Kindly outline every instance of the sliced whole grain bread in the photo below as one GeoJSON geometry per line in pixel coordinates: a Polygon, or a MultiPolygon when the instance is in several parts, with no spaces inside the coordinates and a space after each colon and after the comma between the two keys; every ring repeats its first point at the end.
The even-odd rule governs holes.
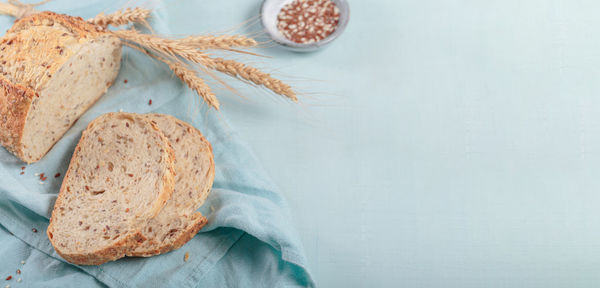
{"type": "Polygon", "coordinates": [[[172,116],[160,114],[145,114],[146,118],[158,126],[169,140],[174,150],[176,159],[175,168],[176,174],[175,187],[172,196],[158,215],[147,222],[141,233],[147,240],[134,246],[126,253],[130,256],[150,256],[167,252],[179,248],[193,238],[206,223],[206,218],[196,211],[204,202],[212,186],[215,170],[211,145],[196,128],[172,116]]]}
{"type": "Polygon", "coordinates": [[[103,95],[116,78],[120,67],[121,53],[121,44],[119,39],[109,33],[96,30],[95,26],[86,22],[81,18],[49,12],[43,12],[16,20],[14,24],[0,40],[0,118],[0,143],[8,150],[27,163],[35,162],[42,158],[83,113],[103,95]]]}
{"type": "Polygon", "coordinates": [[[141,115],[126,113],[107,113],[92,121],[84,132],[76,148],[60,190],[47,231],[48,236],[57,253],[71,263],[83,265],[97,265],[123,257],[129,248],[146,239],[141,232],[148,220],[158,215],[172,194],[175,183],[175,156],[168,140],[156,125],[141,115]]]}

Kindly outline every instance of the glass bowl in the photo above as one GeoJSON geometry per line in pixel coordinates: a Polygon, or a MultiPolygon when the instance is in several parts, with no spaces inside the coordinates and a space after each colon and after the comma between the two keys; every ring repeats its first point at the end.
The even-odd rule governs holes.
{"type": "Polygon", "coordinates": [[[277,18],[279,13],[283,6],[293,1],[294,0],[264,0],[261,7],[261,21],[264,29],[274,42],[287,49],[298,52],[307,52],[314,51],[325,46],[335,40],[344,30],[349,20],[350,14],[349,6],[346,0],[330,0],[339,8],[340,18],[336,30],[331,34],[325,38],[319,41],[305,44],[293,42],[285,37],[279,30],[277,26],[277,18]]]}

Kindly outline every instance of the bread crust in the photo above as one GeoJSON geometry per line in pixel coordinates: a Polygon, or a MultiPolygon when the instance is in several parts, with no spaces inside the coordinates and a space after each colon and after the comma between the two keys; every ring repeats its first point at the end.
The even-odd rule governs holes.
{"type": "MultiPolygon", "coordinates": [[[[184,232],[180,233],[178,238],[172,244],[168,245],[157,245],[155,249],[152,250],[140,251],[131,250],[127,252],[127,256],[140,257],[148,257],[165,253],[179,248],[191,240],[207,223],[207,219],[199,212],[195,212],[193,217],[195,218],[191,225],[187,226],[184,232]]],[[[133,244],[136,245],[140,245],[140,241],[133,244]]],[[[147,241],[152,241],[152,239],[147,239],[147,241]]]]}
{"type": "MultiPolygon", "coordinates": [[[[52,232],[54,228],[54,224],[55,214],[58,213],[57,208],[62,206],[62,203],[65,193],[67,182],[63,180],[58,196],[53,209],[49,225],[47,229],[47,235],[56,252],[63,258],[71,263],[81,265],[99,265],[107,262],[116,260],[125,256],[130,247],[137,245],[146,240],[141,232],[141,228],[113,244],[112,246],[89,253],[75,253],[71,254],[62,252],[54,240],[52,232]]],[[[166,202],[171,196],[173,192],[175,180],[175,172],[174,168],[175,160],[174,152],[168,140],[157,126],[139,116],[139,120],[150,123],[152,128],[159,132],[160,137],[166,148],[164,154],[168,168],[163,178],[164,183],[163,188],[158,197],[152,212],[154,216],[159,212],[166,202]]],[[[78,157],[77,157],[81,150],[81,145],[88,136],[86,132],[90,130],[96,122],[95,120],[89,123],[80,140],[76,147],[68,167],[75,167],[78,157]]],[[[136,115],[129,113],[108,113],[99,117],[110,117],[117,114],[136,115]]],[[[69,168],[66,173],[64,179],[68,179],[72,170],[69,168]]]]}
{"type": "Polygon", "coordinates": [[[77,33],[80,37],[84,38],[91,34],[107,33],[101,30],[96,28],[96,26],[85,21],[82,17],[78,17],[55,13],[50,11],[45,11],[34,14],[18,19],[7,32],[8,33],[17,32],[28,28],[32,26],[48,25],[51,23],[58,22],[73,33],[77,33]]]}
{"type": "Polygon", "coordinates": [[[102,31],[98,31],[95,26],[85,21],[81,18],[46,11],[19,19],[15,23],[0,40],[0,107],[0,144],[23,161],[29,163],[35,162],[40,159],[27,159],[24,151],[28,147],[23,147],[22,139],[26,122],[34,96],[38,96],[41,90],[51,78],[76,51],[61,48],[78,42],[83,43],[108,34],[102,31]],[[55,23],[59,24],[71,33],[61,38],[45,37],[39,42],[29,43],[26,45],[42,45],[35,49],[28,49],[33,46],[24,46],[23,42],[22,33],[32,33],[23,31],[36,26],[49,26],[55,23]],[[19,66],[19,63],[28,63],[24,60],[38,59],[48,59],[46,66],[36,65],[32,67],[19,66]]]}
{"type": "Polygon", "coordinates": [[[155,204],[153,208],[151,208],[151,218],[155,217],[160,211],[171,197],[174,190],[175,180],[176,175],[174,165],[175,167],[175,156],[174,151],[168,139],[155,123],[144,119],[146,121],[152,126],[152,128],[159,132],[162,142],[166,144],[167,149],[165,150],[166,154],[166,159],[168,170],[163,177],[163,192],[160,193],[158,199],[155,204]]]}
{"type": "MultiPolygon", "coordinates": [[[[201,151],[210,155],[210,164],[209,169],[206,176],[209,180],[203,188],[202,198],[198,201],[196,209],[200,208],[208,196],[213,184],[215,173],[215,166],[212,145],[203,135],[200,130],[190,124],[175,117],[171,115],[165,114],[145,114],[149,116],[154,115],[159,115],[168,118],[173,121],[180,124],[191,133],[191,132],[196,133],[200,140],[204,144],[200,147],[206,147],[209,151],[201,151]]],[[[165,136],[170,147],[172,148],[171,141],[165,136]]],[[[156,125],[156,123],[147,118],[151,123],[156,125]]],[[[156,127],[160,130],[160,127],[156,127]]],[[[174,153],[172,157],[175,157],[174,153]]]]}
{"type": "Polygon", "coordinates": [[[22,159],[24,158],[21,144],[21,140],[27,117],[32,101],[35,94],[33,90],[27,87],[17,84],[12,83],[0,75],[0,144],[12,153],[22,159]]]}
{"type": "MultiPolygon", "coordinates": [[[[99,265],[122,258],[129,247],[145,240],[142,234],[138,231],[132,235],[124,238],[116,243],[112,246],[95,252],[92,254],[80,253],[82,254],[71,254],[63,253],[58,249],[54,249],[62,258],[71,263],[79,265],[99,265]]],[[[50,227],[47,231],[50,231],[50,227]]]]}
{"type": "MultiPolygon", "coordinates": [[[[152,246],[147,250],[141,250],[137,243],[128,251],[127,256],[146,257],[165,253],[179,248],[189,241],[198,233],[200,229],[206,225],[207,219],[198,212],[194,212],[190,216],[194,219],[190,225],[180,232],[178,234],[176,240],[171,243],[159,243],[150,238],[146,241],[151,241],[152,246]]],[[[194,208],[194,210],[200,208],[209,194],[213,184],[215,173],[215,166],[212,148],[212,146],[209,142],[198,129],[188,123],[170,115],[162,114],[146,114],[150,116],[154,115],[168,118],[169,120],[179,124],[190,133],[195,133],[202,143],[200,152],[209,154],[210,165],[205,177],[209,180],[205,182],[205,186],[201,187],[202,191],[194,208]]],[[[148,246],[145,242],[144,247],[148,246]]]]}

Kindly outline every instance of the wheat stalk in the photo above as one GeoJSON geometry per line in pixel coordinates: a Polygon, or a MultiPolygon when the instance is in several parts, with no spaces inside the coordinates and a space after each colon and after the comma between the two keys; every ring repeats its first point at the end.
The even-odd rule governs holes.
{"type": "Polygon", "coordinates": [[[257,41],[251,38],[240,35],[228,35],[216,36],[209,35],[205,36],[190,36],[182,39],[183,41],[192,45],[202,50],[211,49],[230,49],[236,47],[241,47],[245,48],[254,47],[258,45],[257,41]]]}
{"type": "MultiPolygon", "coordinates": [[[[170,39],[159,37],[155,35],[142,34],[134,30],[121,30],[112,32],[120,38],[143,47],[157,54],[164,56],[172,61],[179,62],[187,61],[192,63],[199,64],[205,67],[212,67],[214,64],[209,56],[201,51],[189,41],[190,37],[181,39],[170,39]]],[[[210,71],[205,69],[205,72],[211,77],[233,92],[235,92],[235,90],[222,80],[210,71]]]]}
{"type": "Polygon", "coordinates": [[[137,44],[153,52],[165,55],[174,58],[180,57],[191,62],[204,65],[210,65],[210,59],[207,54],[200,51],[186,40],[186,38],[180,39],[170,39],[159,37],[155,35],[143,34],[133,30],[120,30],[112,32],[120,38],[137,44]]]}
{"type": "Polygon", "coordinates": [[[19,9],[19,7],[8,3],[0,2],[0,14],[8,15],[12,16],[16,16],[19,9]]]}
{"type": "Polygon", "coordinates": [[[128,8],[124,10],[119,10],[111,14],[105,15],[107,14],[101,13],[93,18],[87,20],[87,22],[106,28],[108,25],[117,26],[125,25],[131,23],[141,23],[146,24],[146,20],[152,11],[145,9],[139,7],[134,9],[128,8]]]}
{"type": "MultiPolygon", "coordinates": [[[[229,75],[236,78],[246,80],[257,85],[263,86],[271,90],[277,94],[283,95],[294,101],[297,101],[297,96],[290,86],[277,79],[273,78],[270,74],[261,71],[253,67],[231,60],[226,60],[222,58],[211,58],[208,54],[204,53],[199,50],[201,37],[197,36],[192,36],[180,39],[172,39],[162,38],[154,35],[142,34],[132,30],[121,30],[112,32],[119,37],[127,41],[135,43],[155,53],[167,56],[174,60],[180,60],[180,58],[229,75]]],[[[208,74],[216,80],[227,86],[227,85],[216,76],[208,74]]],[[[208,41],[210,36],[206,36],[204,42],[208,41]]]]}
{"type": "Polygon", "coordinates": [[[213,64],[208,68],[210,68],[229,75],[233,77],[249,81],[257,85],[266,87],[275,93],[285,96],[295,102],[298,100],[296,94],[291,87],[280,80],[274,78],[269,74],[261,71],[256,68],[232,60],[228,60],[221,58],[211,58],[213,64]]]}
{"type": "Polygon", "coordinates": [[[18,19],[29,15],[37,13],[35,7],[46,3],[51,0],[45,0],[37,3],[29,4],[24,4],[17,0],[9,0],[8,3],[0,2],[0,14],[10,15],[18,19]]]}
{"type": "Polygon", "coordinates": [[[125,43],[126,46],[133,48],[168,65],[175,75],[191,89],[195,91],[200,96],[201,96],[206,103],[217,110],[220,108],[220,103],[210,88],[203,79],[197,76],[195,71],[183,62],[179,61],[171,61],[152,53],[144,48],[135,44],[125,43]]]}

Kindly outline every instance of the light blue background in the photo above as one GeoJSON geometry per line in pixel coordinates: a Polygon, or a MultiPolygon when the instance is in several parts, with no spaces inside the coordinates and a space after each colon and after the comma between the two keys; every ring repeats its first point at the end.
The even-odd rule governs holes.
{"type": "MultiPolygon", "coordinates": [[[[257,50],[274,58],[239,57],[262,67],[274,67],[273,72],[292,83],[301,93],[301,105],[293,105],[261,90],[238,85],[242,98],[222,88],[216,90],[222,102],[222,112],[254,150],[291,205],[293,219],[300,232],[315,281],[321,287],[594,287],[600,280],[599,175],[600,167],[600,88],[600,39],[598,35],[600,2],[556,0],[500,1],[382,1],[350,0],[352,15],[347,31],[327,49],[311,54],[298,54],[271,47],[257,50]]],[[[224,32],[248,19],[257,21],[260,0],[196,1],[177,0],[169,4],[179,17],[170,17],[168,26],[182,35],[189,33],[224,32]]],[[[250,23],[237,31],[248,32],[258,29],[250,23]]]]}
{"type": "MultiPolygon", "coordinates": [[[[598,1],[549,0],[455,1],[350,1],[352,15],[346,32],[327,49],[313,54],[298,54],[273,48],[258,50],[274,59],[251,59],[264,67],[273,67],[303,92],[301,105],[292,105],[254,89],[243,89],[244,99],[220,90],[223,112],[258,155],[291,204],[293,218],[299,228],[315,280],[320,287],[594,287],[600,280],[600,96],[600,22],[598,1]]],[[[211,1],[173,1],[182,17],[169,25],[182,33],[220,31],[257,15],[260,1],[239,0],[211,1]]]]}

